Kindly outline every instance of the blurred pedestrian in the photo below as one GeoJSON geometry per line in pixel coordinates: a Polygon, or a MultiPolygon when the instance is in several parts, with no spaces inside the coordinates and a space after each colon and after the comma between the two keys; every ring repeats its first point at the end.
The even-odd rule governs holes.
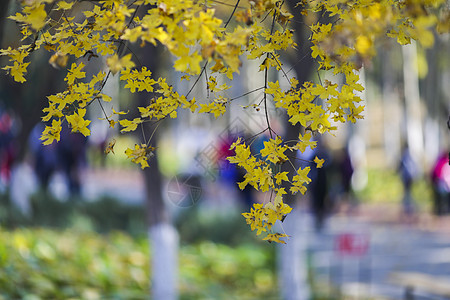
{"type": "Polygon", "coordinates": [[[336,191],[338,195],[339,206],[339,210],[343,210],[347,214],[353,213],[357,204],[356,199],[353,194],[352,184],[352,180],[354,171],[353,163],[350,154],[348,146],[347,146],[341,149],[336,157],[334,165],[334,172],[337,173],[337,180],[338,187],[336,191]]]}
{"type": "MultiPolygon", "coordinates": [[[[219,181],[228,189],[231,185],[236,192],[237,192],[238,200],[245,210],[249,210],[255,201],[253,195],[253,189],[249,184],[242,190],[238,187],[237,183],[244,181],[246,179],[244,177],[246,173],[243,168],[239,167],[235,164],[230,163],[227,157],[234,156],[235,154],[234,150],[230,150],[232,144],[237,140],[238,137],[231,134],[225,138],[221,139],[218,143],[218,158],[217,162],[219,170],[219,181]]],[[[246,140],[246,136],[245,133],[238,133],[240,137],[246,140]]]]}
{"type": "Polygon", "coordinates": [[[86,162],[86,152],[87,138],[79,132],[70,132],[70,130],[67,126],[63,126],[61,133],[61,139],[57,146],[58,156],[60,167],[65,175],[68,182],[68,186],[71,196],[80,196],[81,190],[81,169],[86,162]]]}
{"type": "Polygon", "coordinates": [[[315,227],[318,232],[320,232],[324,225],[326,218],[332,210],[332,204],[330,200],[329,193],[329,180],[328,176],[330,160],[330,156],[326,147],[320,138],[317,142],[317,147],[314,149],[313,160],[316,156],[320,159],[324,159],[325,161],[324,165],[320,169],[313,165],[311,168],[311,180],[312,178],[311,187],[312,196],[311,203],[311,208],[315,218],[315,227]]]}
{"type": "Polygon", "coordinates": [[[41,188],[45,191],[47,191],[49,186],[50,180],[51,177],[56,170],[58,165],[57,143],[55,142],[45,147],[40,139],[41,134],[43,131],[45,126],[40,122],[35,125],[30,134],[29,139],[29,145],[31,153],[33,157],[33,167],[41,188]]]}
{"type": "Polygon", "coordinates": [[[398,168],[399,174],[401,178],[403,187],[402,209],[403,215],[409,222],[413,216],[415,212],[415,206],[412,197],[411,193],[412,185],[418,174],[418,168],[410,153],[408,146],[404,146],[401,156],[400,162],[398,168]]]}
{"type": "Polygon", "coordinates": [[[14,139],[16,133],[14,129],[14,119],[9,112],[0,107],[0,186],[2,189],[8,185],[10,179],[12,166],[15,156],[16,150],[14,146],[14,139]]]}
{"type": "Polygon", "coordinates": [[[438,157],[435,163],[431,174],[431,178],[433,187],[434,195],[434,213],[437,215],[441,215],[449,213],[450,201],[450,171],[449,158],[450,154],[446,152],[442,152],[438,157]]]}
{"type": "Polygon", "coordinates": [[[81,133],[71,133],[67,126],[63,126],[61,133],[61,138],[59,142],[55,142],[49,145],[43,145],[40,139],[41,134],[45,127],[43,123],[38,123],[33,129],[30,135],[29,140],[30,149],[34,159],[34,167],[35,173],[39,181],[41,187],[44,191],[48,190],[51,178],[58,171],[62,171],[66,179],[69,192],[71,196],[79,196],[81,191],[81,187],[80,170],[86,159],[85,155],[85,151],[87,140],[81,133]]]}

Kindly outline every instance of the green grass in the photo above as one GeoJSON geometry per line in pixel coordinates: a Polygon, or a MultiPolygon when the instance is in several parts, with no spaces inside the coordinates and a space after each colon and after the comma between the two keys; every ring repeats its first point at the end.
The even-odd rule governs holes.
{"type": "MultiPolygon", "coordinates": [[[[403,188],[401,180],[399,176],[396,172],[389,170],[370,169],[367,174],[368,178],[367,185],[361,190],[355,193],[360,202],[367,203],[396,203],[400,204],[403,196],[403,188]]],[[[417,178],[412,187],[412,196],[419,209],[424,210],[429,210],[432,204],[433,198],[432,186],[426,178],[422,177],[421,178],[417,178]]]]}

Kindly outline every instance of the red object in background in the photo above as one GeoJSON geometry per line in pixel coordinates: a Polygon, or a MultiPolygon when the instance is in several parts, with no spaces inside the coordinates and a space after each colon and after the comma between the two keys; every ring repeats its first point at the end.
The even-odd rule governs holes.
{"type": "Polygon", "coordinates": [[[450,192],[450,152],[447,156],[447,153],[442,153],[438,158],[432,171],[432,180],[435,185],[438,186],[447,193],[450,192]]]}
{"type": "Polygon", "coordinates": [[[366,254],[368,250],[369,246],[369,234],[363,234],[345,233],[337,236],[336,241],[336,249],[340,255],[355,256],[362,256],[366,254]]]}

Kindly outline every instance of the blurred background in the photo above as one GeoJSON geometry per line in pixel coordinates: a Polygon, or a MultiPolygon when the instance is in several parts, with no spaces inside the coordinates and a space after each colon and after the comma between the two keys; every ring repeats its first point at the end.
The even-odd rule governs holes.
{"type": "MultiPolygon", "coordinates": [[[[235,181],[242,181],[242,172],[226,161],[231,143],[239,136],[253,137],[267,127],[264,110],[251,107],[262,100],[264,76],[258,72],[260,62],[244,62],[240,75],[226,83],[233,87],[220,95],[233,100],[226,114],[219,118],[180,111],[177,119],[163,122],[157,129],[157,155],[149,163],[159,169],[157,182],[145,174],[124,155],[125,149],[141,141],[139,136],[121,134],[104,120],[100,107],[89,107],[91,136],[87,138],[64,127],[59,144],[42,146],[39,138],[44,126],[40,121],[47,96],[64,89],[64,70],[53,69],[48,62],[51,54],[40,51],[33,54],[26,83],[18,85],[2,72],[0,86],[0,299],[147,299],[150,292],[152,242],[148,243],[149,211],[159,210],[168,214],[178,233],[179,241],[177,286],[180,299],[282,299],[281,280],[279,247],[260,240],[250,230],[241,214],[255,202],[264,202],[266,196],[249,189],[239,190],[235,181]],[[105,147],[115,138],[114,154],[105,155],[105,147]],[[160,197],[164,208],[159,208],[150,199],[160,197]]],[[[339,124],[335,134],[318,137],[318,149],[305,151],[301,158],[312,159],[316,155],[327,160],[323,169],[312,169],[313,181],[306,196],[299,197],[297,213],[288,217],[301,219],[298,229],[302,242],[294,254],[302,258],[299,266],[304,270],[303,283],[298,283],[312,299],[399,299],[409,295],[425,299],[436,299],[449,296],[450,276],[450,184],[449,146],[450,78],[450,39],[448,35],[436,36],[433,48],[424,49],[414,43],[401,47],[393,41],[380,45],[377,57],[361,69],[361,83],[366,88],[361,96],[365,101],[364,119],[354,124],[339,124]],[[425,288],[419,279],[442,284],[444,288],[425,288]]],[[[176,91],[186,94],[192,88],[192,82],[180,80],[182,75],[170,70],[171,58],[157,49],[151,49],[146,63],[153,67],[155,76],[165,76],[173,83],[176,91]]],[[[116,76],[112,76],[104,91],[114,98],[111,104],[105,104],[106,109],[135,110],[138,99],[124,89],[116,76]]],[[[4,17],[18,10],[19,4],[2,0],[0,31],[2,48],[19,45],[17,25],[4,17]]],[[[286,77],[301,77],[297,70],[306,64],[301,53],[287,51],[282,57],[285,74],[271,73],[270,80],[286,84],[286,77]]],[[[283,113],[272,106],[269,111],[271,125],[281,136],[285,130],[283,113]]],[[[213,98],[200,80],[190,94],[205,104],[213,98]]],[[[337,82],[343,79],[310,70],[308,78],[316,82],[327,79],[337,82]]],[[[257,152],[269,137],[263,133],[253,139],[252,147],[257,152]]],[[[96,59],[87,73],[104,68],[104,61],[96,59]]],[[[218,5],[221,13],[228,16],[233,7],[218,5]]],[[[306,42],[298,52],[309,51],[306,42]]],[[[128,45],[138,53],[138,45],[128,45]]]]}

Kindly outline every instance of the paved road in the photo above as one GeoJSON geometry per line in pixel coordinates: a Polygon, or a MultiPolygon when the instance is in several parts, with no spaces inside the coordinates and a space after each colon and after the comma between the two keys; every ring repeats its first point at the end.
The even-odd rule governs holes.
{"type": "MultiPolygon", "coordinates": [[[[351,294],[358,299],[366,299],[362,295],[371,295],[377,298],[404,299],[405,288],[394,285],[390,279],[391,272],[418,272],[434,276],[446,277],[450,286],[450,235],[448,231],[424,230],[415,225],[404,225],[392,223],[371,223],[364,221],[346,218],[333,217],[323,232],[318,234],[310,233],[313,240],[310,244],[313,268],[317,282],[330,283],[335,286],[340,286],[346,294],[351,294]],[[364,246],[366,238],[368,246],[367,251],[362,250],[354,255],[343,255],[344,250],[348,251],[353,250],[343,240],[343,234],[349,234],[362,238],[360,245],[364,246]]],[[[417,290],[414,295],[419,299],[442,299],[417,290]]]]}

